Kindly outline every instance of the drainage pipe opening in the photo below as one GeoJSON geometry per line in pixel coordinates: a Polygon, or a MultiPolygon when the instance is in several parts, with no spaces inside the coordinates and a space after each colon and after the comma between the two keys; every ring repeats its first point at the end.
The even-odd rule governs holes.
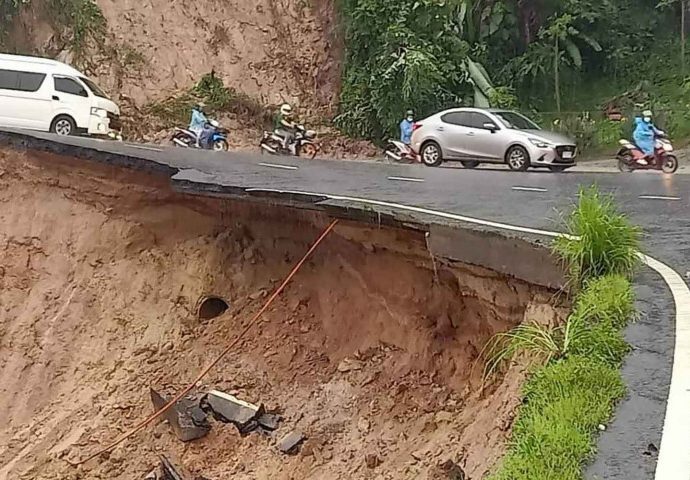
{"type": "Polygon", "coordinates": [[[201,320],[207,320],[215,318],[224,313],[229,307],[228,303],[220,297],[215,297],[205,297],[200,301],[198,309],[198,318],[201,320]]]}

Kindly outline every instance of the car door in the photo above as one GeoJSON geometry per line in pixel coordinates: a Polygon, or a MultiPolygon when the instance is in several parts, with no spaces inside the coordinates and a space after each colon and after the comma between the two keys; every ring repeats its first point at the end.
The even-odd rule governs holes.
{"type": "Polygon", "coordinates": [[[468,157],[467,143],[468,133],[467,125],[470,119],[469,112],[461,111],[456,111],[447,113],[441,116],[441,122],[437,129],[437,134],[440,141],[445,159],[464,159],[468,157]]]}
{"type": "Polygon", "coordinates": [[[53,75],[54,91],[52,96],[53,104],[53,117],[62,114],[70,115],[75,121],[78,128],[83,129],[88,128],[91,111],[92,102],[87,91],[83,85],[75,79],[67,76],[57,75],[53,75]]]}
{"type": "Polygon", "coordinates": [[[468,156],[477,160],[495,162],[502,161],[502,154],[500,143],[501,131],[498,126],[490,117],[483,113],[479,112],[470,112],[467,131],[466,148],[468,156]],[[492,125],[491,129],[488,125],[492,125]]]}

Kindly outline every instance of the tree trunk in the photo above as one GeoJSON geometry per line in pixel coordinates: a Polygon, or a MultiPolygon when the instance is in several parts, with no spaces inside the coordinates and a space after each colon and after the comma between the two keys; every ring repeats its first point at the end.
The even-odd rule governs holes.
{"type": "Polygon", "coordinates": [[[559,71],[559,39],[558,35],[555,36],[554,53],[554,80],[555,98],[556,102],[557,112],[561,112],[560,82],[559,71]]]}
{"type": "Polygon", "coordinates": [[[685,13],[688,7],[688,0],[681,0],[680,5],[680,67],[684,77],[685,75],[685,13]]]}

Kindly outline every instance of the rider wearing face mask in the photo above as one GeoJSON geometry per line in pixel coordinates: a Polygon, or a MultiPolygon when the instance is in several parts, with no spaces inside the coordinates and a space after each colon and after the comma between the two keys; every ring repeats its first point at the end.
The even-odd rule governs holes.
{"type": "MultiPolygon", "coordinates": [[[[635,128],[633,134],[633,139],[638,148],[648,157],[652,157],[655,152],[655,140],[657,136],[664,133],[656,128],[652,121],[652,113],[650,110],[646,110],[642,113],[642,117],[635,117],[635,128]]],[[[643,158],[636,161],[643,165],[647,165],[647,160],[643,158]]]]}
{"type": "Polygon", "coordinates": [[[400,139],[402,143],[409,147],[411,144],[411,138],[413,130],[414,118],[413,111],[409,109],[406,113],[406,117],[401,121],[400,126],[400,139]]]}

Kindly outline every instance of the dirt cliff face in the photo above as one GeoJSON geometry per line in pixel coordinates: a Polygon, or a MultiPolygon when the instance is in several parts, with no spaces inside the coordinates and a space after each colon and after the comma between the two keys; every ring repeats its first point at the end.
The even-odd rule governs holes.
{"type": "Polygon", "coordinates": [[[86,457],[151,412],[148,387],[177,392],[230,343],[330,220],[319,213],[218,199],[206,199],[172,192],[166,179],[91,164],[73,158],[0,150],[0,351],[0,479],[142,479],[163,452],[197,474],[214,479],[439,479],[439,469],[450,460],[461,465],[470,478],[480,478],[500,456],[517,405],[523,373],[519,365],[482,392],[480,351],[491,336],[524,321],[557,322],[563,311],[553,307],[553,292],[478,267],[430,259],[423,233],[341,222],[244,339],[210,373],[198,390],[219,389],[281,411],[285,419],[277,435],[299,428],[309,437],[298,455],[287,457],[276,451],[275,441],[255,433],[242,438],[233,426],[215,423],[208,437],[183,445],[164,422],[150,427],[116,450],[75,470],[67,461],[86,457]],[[217,318],[199,318],[199,300],[209,296],[225,298],[231,308],[217,318]]]}
{"type": "MultiPolygon", "coordinates": [[[[213,71],[229,86],[266,104],[277,104],[285,101],[312,106],[332,106],[337,97],[340,74],[341,49],[333,0],[198,0],[191,2],[180,0],[96,0],[107,22],[108,35],[102,45],[90,45],[95,48],[85,63],[102,86],[112,94],[124,94],[139,104],[167,96],[175,91],[193,86],[203,74],[213,71]]],[[[45,6],[41,0],[34,0],[13,25],[9,40],[10,48],[23,52],[47,53],[69,61],[74,57],[64,50],[48,20],[45,6]]]]}

